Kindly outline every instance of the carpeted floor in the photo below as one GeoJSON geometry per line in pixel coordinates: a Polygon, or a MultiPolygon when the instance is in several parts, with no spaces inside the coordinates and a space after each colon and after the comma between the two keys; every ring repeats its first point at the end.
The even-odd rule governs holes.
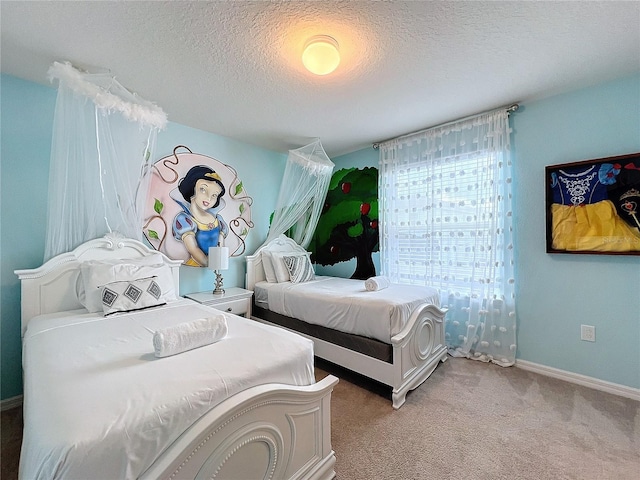
{"type": "MultiPolygon", "coordinates": [[[[506,368],[465,359],[451,358],[441,364],[426,382],[408,395],[406,404],[398,411],[391,409],[390,392],[374,394],[369,383],[332,366],[325,366],[341,379],[332,396],[332,444],[337,456],[336,469],[338,480],[408,480],[453,479],[476,480],[556,480],[560,479],[593,480],[640,480],[640,402],[627,399],[514,368],[506,368]],[[368,391],[354,383],[364,383],[368,391]]],[[[318,379],[327,373],[317,368],[318,379]]]]}
{"type": "MultiPolygon", "coordinates": [[[[464,359],[451,358],[436,369],[430,379],[408,395],[406,404],[398,411],[392,410],[389,389],[332,365],[319,362],[315,375],[320,379],[330,371],[341,379],[332,396],[332,442],[337,458],[337,480],[428,480],[432,479],[497,480],[556,480],[565,479],[588,480],[640,480],[640,403],[514,368],[505,368],[464,359]]],[[[2,412],[1,439],[1,479],[16,480],[22,424],[21,407],[2,412]]]]}
{"type": "Polygon", "coordinates": [[[3,480],[13,480],[18,478],[18,466],[22,436],[22,407],[16,407],[1,412],[0,429],[0,478],[3,480]]]}

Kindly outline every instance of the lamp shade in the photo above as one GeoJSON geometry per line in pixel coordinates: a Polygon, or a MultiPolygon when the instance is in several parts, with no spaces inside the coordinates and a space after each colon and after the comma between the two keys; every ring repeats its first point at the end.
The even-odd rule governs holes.
{"type": "Polygon", "coordinates": [[[229,263],[229,247],[210,247],[208,253],[208,268],[211,270],[224,270],[228,269],[229,263]]]}

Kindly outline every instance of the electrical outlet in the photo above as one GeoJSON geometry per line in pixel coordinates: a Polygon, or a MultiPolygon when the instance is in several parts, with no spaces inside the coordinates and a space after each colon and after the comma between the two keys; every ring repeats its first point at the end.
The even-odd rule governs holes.
{"type": "Polygon", "coordinates": [[[595,328],[594,326],[586,325],[581,325],[581,340],[586,341],[595,342],[595,328]]]}

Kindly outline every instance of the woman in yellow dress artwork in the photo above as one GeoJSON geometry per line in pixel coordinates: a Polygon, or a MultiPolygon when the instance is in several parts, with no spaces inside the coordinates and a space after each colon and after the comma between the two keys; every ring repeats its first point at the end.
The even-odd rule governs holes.
{"type": "Polygon", "coordinates": [[[611,189],[615,185],[622,170],[626,171],[636,167],[631,162],[627,165],[604,163],[599,165],[570,167],[561,169],[551,174],[551,186],[553,194],[553,202],[551,206],[552,220],[552,248],[559,250],[617,252],[640,251],[640,230],[634,227],[632,220],[636,220],[635,209],[631,211],[628,207],[631,203],[627,198],[614,198],[622,201],[620,208],[629,210],[629,214],[635,214],[624,219],[619,216],[617,209],[609,194],[611,189]]]}
{"type": "Polygon", "coordinates": [[[222,216],[218,212],[224,208],[225,204],[223,197],[226,191],[219,174],[207,166],[193,166],[180,181],[177,189],[171,192],[171,196],[181,207],[183,211],[177,214],[173,220],[172,229],[173,235],[176,240],[182,241],[190,256],[184,264],[194,266],[208,266],[208,247],[220,246],[228,231],[228,227],[222,216]]]}

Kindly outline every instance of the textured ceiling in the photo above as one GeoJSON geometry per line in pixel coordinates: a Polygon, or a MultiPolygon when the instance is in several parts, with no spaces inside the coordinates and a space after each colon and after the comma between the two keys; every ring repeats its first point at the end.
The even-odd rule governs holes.
{"type": "Polygon", "coordinates": [[[370,143],[515,102],[523,102],[596,84],[640,71],[640,2],[592,1],[561,2],[431,1],[400,2],[388,1],[168,1],[72,1],[0,1],[2,72],[47,85],[46,71],[53,61],[66,61],[92,71],[111,71],[124,86],[162,107],[172,121],[284,153],[318,136],[331,157],[371,145],[370,143]],[[343,61],[333,75],[317,77],[305,71],[299,58],[306,39],[315,34],[332,35],[339,43],[343,61]]]}

